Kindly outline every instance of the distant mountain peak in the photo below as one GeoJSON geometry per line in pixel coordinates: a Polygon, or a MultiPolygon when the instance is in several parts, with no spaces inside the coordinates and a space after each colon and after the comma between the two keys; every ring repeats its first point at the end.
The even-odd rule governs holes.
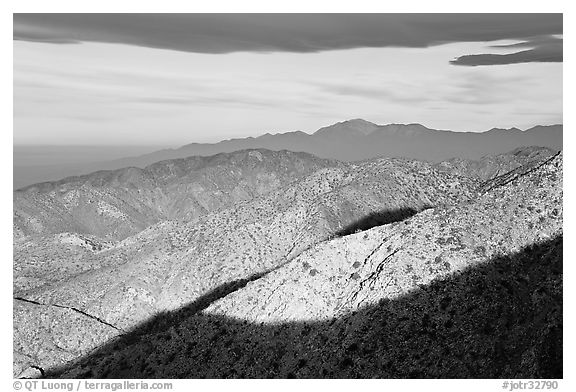
{"type": "Polygon", "coordinates": [[[380,126],[365,120],[358,118],[336,123],[332,125],[325,127],[321,128],[314,133],[314,135],[319,136],[325,136],[332,135],[336,134],[344,136],[350,135],[351,136],[365,136],[370,134],[379,128],[380,126]]]}
{"type": "Polygon", "coordinates": [[[495,127],[485,132],[494,132],[492,133],[501,132],[521,132],[523,131],[515,127],[509,128],[499,128],[495,127]]]}
{"type": "Polygon", "coordinates": [[[335,124],[354,124],[358,125],[362,124],[372,126],[378,126],[378,125],[369,121],[365,120],[361,118],[357,118],[348,120],[346,120],[335,124]]]}

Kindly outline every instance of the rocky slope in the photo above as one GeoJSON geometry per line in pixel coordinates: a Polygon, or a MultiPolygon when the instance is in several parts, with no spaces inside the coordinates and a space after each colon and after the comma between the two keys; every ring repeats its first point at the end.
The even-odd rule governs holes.
{"type": "Polygon", "coordinates": [[[72,233],[61,233],[54,235],[38,236],[14,242],[13,247],[13,292],[17,294],[23,291],[42,286],[46,284],[55,283],[83,272],[99,268],[105,265],[106,259],[97,257],[99,253],[114,246],[113,242],[104,241],[96,237],[72,233]]]}
{"type": "MultiPolygon", "coordinates": [[[[472,198],[473,181],[438,170],[427,163],[402,159],[377,159],[360,163],[323,168],[308,176],[264,195],[191,221],[165,221],[152,226],[116,244],[95,249],[85,249],[84,243],[68,235],[57,237],[81,247],[87,267],[83,270],[75,266],[67,277],[58,259],[42,266],[57,273],[47,279],[30,265],[16,269],[25,273],[15,275],[16,288],[14,308],[16,375],[33,365],[50,368],[74,359],[158,313],[173,310],[193,301],[207,303],[283,265],[318,242],[405,218],[431,206],[451,205],[472,198]],[[76,336],[90,336],[90,340],[79,345],[62,343],[66,338],[53,331],[63,329],[76,336]]],[[[38,249],[30,246],[32,252],[38,249]]]]}
{"type": "Polygon", "coordinates": [[[475,199],[426,210],[406,220],[372,228],[366,231],[318,243],[274,270],[216,300],[203,297],[176,311],[159,315],[80,360],[53,373],[66,377],[398,377],[549,378],[562,376],[562,154],[550,158],[495,178],[480,188],[475,199]]]}
{"type": "Polygon", "coordinates": [[[438,163],[435,167],[442,170],[483,181],[485,181],[506,173],[520,167],[536,163],[557,153],[557,151],[546,147],[528,146],[530,147],[520,147],[503,154],[485,156],[477,160],[454,158],[438,163]]]}
{"type": "Polygon", "coordinates": [[[14,192],[14,235],[17,240],[32,235],[42,235],[68,232],[96,236],[111,240],[122,239],[134,234],[151,225],[166,220],[192,220],[211,212],[216,211],[270,192],[323,168],[341,166],[338,162],[316,158],[308,154],[285,151],[251,150],[205,157],[190,157],[183,159],[159,162],[142,169],[132,167],[113,171],[102,171],[79,177],[73,177],[54,182],[36,184],[14,192]]]}

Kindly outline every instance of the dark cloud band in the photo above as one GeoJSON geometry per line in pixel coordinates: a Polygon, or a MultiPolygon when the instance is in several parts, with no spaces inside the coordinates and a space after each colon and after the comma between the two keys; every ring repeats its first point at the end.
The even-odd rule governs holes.
{"type": "Polygon", "coordinates": [[[530,47],[530,49],[524,50],[518,52],[506,54],[488,54],[468,55],[462,56],[450,62],[451,64],[456,65],[471,66],[492,65],[513,64],[535,62],[563,62],[563,40],[558,38],[546,37],[530,41],[522,42],[517,44],[496,46],[494,48],[507,48],[512,49],[530,47]]]}
{"type": "MultiPolygon", "coordinates": [[[[506,39],[527,40],[533,37],[545,37],[562,33],[562,14],[14,14],[14,39],[52,43],[97,42],[116,43],[188,52],[217,54],[243,51],[258,52],[317,52],[331,50],[372,47],[424,47],[453,42],[480,42],[506,39]]],[[[464,56],[452,63],[460,65],[473,61],[468,56],[464,56]]],[[[529,53],[523,58],[528,61],[533,57],[546,62],[545,57],[529,53]]],[[[510,59],[519,63],[518,58],[502,56],[499,61],[510,59]]],[[[475,62],[490,62],[484,57],[475,62]]],[[[541,47],[526,52],[536,51],[541,53],[541,47]]],[[[554,62],[559,56],[553,56],[554,62]]]]}

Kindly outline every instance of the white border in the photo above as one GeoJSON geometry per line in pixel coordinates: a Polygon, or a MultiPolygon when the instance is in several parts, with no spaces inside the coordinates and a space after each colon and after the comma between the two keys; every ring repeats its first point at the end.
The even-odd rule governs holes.
{"type": "MultiPolygon", "coordinates": [[[[522,2],[518,1],[486,0],[474,3],[458,1],[404,1],[391,3],[360,0],[335,2],[331,1],[292,0],[280,3],[260,0],[186,2],[169,0],[137,1],[102,0],[89,2],[65,0],[51,0],[13,1],[3,1],[2,25],[3,52],[12,54],[12,12],[104,12],[272,12],[429,12],[564,12],[564,63],[574,64],[572,43],[574,20],[570,1],[522,2]]],[[[3,87],[2,116],[3,120],[1,166],[4,189],[1,195],[2,199],[0,221],[4,230],[1,238],[2,260],[2,291],[0,297],[2,305],[2,326],[3,352],[1,365],[3,386],[9,391],[12,387],[12,283],[12,238],[11,234],[12,206],[12,140],[13,119],[12,62],[5,58],[2,63],[3,87]]],[[[462,391],[502,391],[500,380],[345,380],[292,380],[270,381],[239,380],[235,381],[214,380],[202,381],[174,380],[174,390],[181,391],[210,388],[223,388],[244,391],[277,389],[286,390],[294,388],[339,390],[348,391],[358,387],[383,391],[387,389],[409,391],[447,390],[462,391]]],[[[575,330],[573,304],[575,296],[574,267],[570,256],[575,254],[570,240],[566,244],[564,292],[564,380],[560,380],[560,390],[576,390],[575,378],[570,370],[575,368],[573,359],[575,330]]],[[[565,184],[565,236],[572,240],[574,216],[573,197],[574,159],[572,155],[573,137],[572,132],[574,99],[572,90],[566,87],[574,85],[573,73],[564,73],[564,145],[565,169],[568,174],[564,176],[565,184]]]]}

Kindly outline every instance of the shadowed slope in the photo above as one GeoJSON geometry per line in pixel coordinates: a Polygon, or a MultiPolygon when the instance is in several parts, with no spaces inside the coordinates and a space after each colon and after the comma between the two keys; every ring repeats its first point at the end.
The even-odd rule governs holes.
{"type": "MultiPolygon", "coordinates": [[[[495,257],[488,262],[432,282],[393,300],[383,299],[378,303],[331,320],[271,324],[250,322],[218,315],[178,311],[156,317],[142,324],[128,334],[102,347],[69,367],[48,370],[49,376],[96,378],[209,378],[234,377],[263,378],[271,377],[352,378],[562,378],[562,235],[553,239],[529,246],[516,253],[495,257]]],[[[194,309],[199,300],[185,308],[194,309]]]]}
{"type": "MultiPolygon", "coordinates": [[[[345,236],[357,232],[367,230],[374,227],[396,222],[402,221],[418,213],[419,211],[413,208],[397,208],[399,209],[385,210],[371,213],[352,223],[336,233],[336,236],[345,236]]],[[[421,210],[431,208],[433,207],[425,206],[421,210]]]]}

